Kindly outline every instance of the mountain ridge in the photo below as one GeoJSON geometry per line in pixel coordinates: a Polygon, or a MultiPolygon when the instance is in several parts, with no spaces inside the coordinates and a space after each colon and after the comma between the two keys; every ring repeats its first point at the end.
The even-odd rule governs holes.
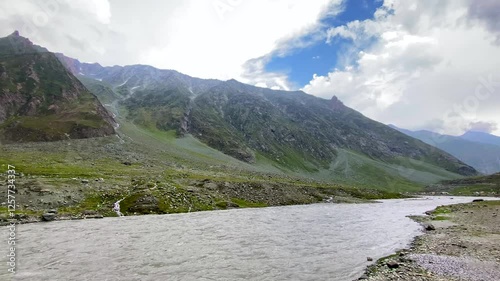
{"type": "Polygon", "coordinates": [[[194,78],[173,70],[162,70],[142,65],[103,67],[98,64],[86,64],[58,53],[59,59],[80,78],[91,78],[106,84],[123,98],[120,103],[126,110],[129,120],[142,126],[165,131],[175,130],[178,136],[190,134],[212,147],[245,162],[254,163],[260,155],[290,169],[304,169],[312,172],[327,169],[337,161],[338,149],[344,149],[357,151],[379,161],[401,164],[401,157],[432,163],[457,174],[474,175],[477,171],[448,154],[407,136],[380,123],[367,118],[360,113],[347,107],[334,96],[329,100],[316,97],[300,91],[279,91],[247,85],[233,79],[226,81],[194,78]]]}
{"type": "Polygon", "coordinates": [[[476,131],[472,131],[470,130],[461,135],[460,138],[471,141],[478,142],[486,144],[490,144],[500,146],[500,137],[498,136],[482,132],[476,131]]]}
{"type": "Polygon", "coordinates": [[[474,167],[479,171],[485,174],[491,174],[500,172],[500,146],[485,142],[481,142],[459,136],[445,135],[426,130],[413,131],[399,128],[393,125],[389,125],[410,136],[414,137],[439,148],[453,155],[468,164],[474,167]]]}

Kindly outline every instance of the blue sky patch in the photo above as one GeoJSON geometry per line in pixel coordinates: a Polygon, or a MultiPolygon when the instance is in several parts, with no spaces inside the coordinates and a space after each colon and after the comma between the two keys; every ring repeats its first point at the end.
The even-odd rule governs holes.
{"type": "MultiPolygon", "coordinates": [[[[300,88],[309,83],[314,74],[321,75],[326,75],[334,69],[341,62],[343,53],[347,51],[352,44],[352,41],[341,38],[337,38],[329,44],[326,44],[326,38],[314,44],[302,49],[294,50],[285,56],[281,57],[276,55],[272,57],[265,67],[265,71],[270,72],[278,72],[286,74],[289,80],[294,88],[300,88]]],[[[355,20],[361,20],[372,19],[375,12],[382,4],[382,1],[357,0],[347,0],[341,13],[333,17],[326,17],[320,21],[325,26],[324,31],[330,28],[344,25],[355,20]]]]}

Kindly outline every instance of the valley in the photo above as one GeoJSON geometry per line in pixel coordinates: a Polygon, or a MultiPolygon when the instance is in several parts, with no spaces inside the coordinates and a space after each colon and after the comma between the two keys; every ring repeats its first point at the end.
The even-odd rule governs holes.
{"type": "MultiPolygon", "coordinates": [[[[234,80],[225,81],[197,79],[171,70],[160,70],[144,65],[103,67],[98,64],[86,64],[60,54],[52,54],[15,33],[10,36],[35,53],[21,55],[37,58],[39,52],[50,60],[57,57],[63,64],[51,66],[62,73],[66,68],[74,84],[91,92],[107,110],[105,117],[114,129],[113,135],[97,137],[91,134],[79,138],[58,129],[51,141],[32,142],[33,138],[2,142],[0,161],[2,169],[14,164],[18,173],[16,181],[18,198],[16,211],[19,221],[38,221],[47,210],[56,210],[58,220],[94,216],[117,216],[112,207],[119,199],[122,213],[126,215],[175,213],[233,208],[273,206],[325,202],[364,202],[371,199],[402,198],[423,190],[425,186],[443,180],[451,180],[478,174],[475,170],[446,153],[372,120],[345,106],[336,98],[324,100],[299,92],[276,91],[243,84],[234,80]]],[[[49,99],[42,95],[40,99],[54,108],[49,99]]],[[[46,114],[42,111],[29,113],[28,117],[46,114]]],[[[3,97],[12,95],[9,89],[3,89],[3,97]]],[[[55,75],[46,82],[53,83],[59,79],[55,75]]],[[[27,115],[20,110],[16,116],[27,115]]],[[[10,70],[3,76],[9,77],[10,70]]]]}

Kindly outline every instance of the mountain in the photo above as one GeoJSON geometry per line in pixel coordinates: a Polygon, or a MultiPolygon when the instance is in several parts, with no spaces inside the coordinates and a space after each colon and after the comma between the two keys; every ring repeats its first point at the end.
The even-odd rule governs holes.
{"type": "Polygon", "coordinates": [[[474,131],[469,131],[459,137],[466,140],[477,142],[480,143],[490,144],[498,146],[500,146],[500,137],[490,134],[482,132],[474,131]]]}
{"type": "Polygon", "coordinates": [[[292,173],[330,180],[343,180],[369,186],[385,187],[392,182],[397,183],[394,189],[409,182],[426,183],[468,175],[477,175],[476,170],[444,152],[368,118],[346,106],[334,96],[330,101],[298,91],[290,92],[261,88],[241,83],[235,80],[224,81],[194,78],[172,70],[162,70],[142,65],[104,67],[98,64],[89,64],[58,54],[59,60],[90,89],[99,88],[94,94],[108,103],[124,121],[154,132],[174,132],[179,137],[194,137],[207,145],[242,161],[256,165],[266,162],[292,173]],[[114,96],[116,100],[109,102],[114,96]]]}
{"type": "MultiPolygon", "coordinates": [[[[458,136],[444,135],[429,131],[424,130],[416,131],[401,129],[391,125],[391,126],[408,135],[447,152],[481,172],[485,174],[490,174],[500,172],[500,146],[494,145],[486,142],[474,141],[472,138],[469,140],[463,137],[467,135],[470,137],[476,133],[467,133],[463,136],[458,136]]],[[[480,133],[478,134],[487,140],[492,139],[496,137],[488,134],[480,133]]]]}
{"type": "Polygon", "coordinates": [[[62,65],[54,54],[39,46],[35,45],[26,38],[20,36],[17,31],[9,36],[0,39],[0,141],[4,143],[16,142],[51,141],[73,138],[86,138],[110,135],[114,133],[114,120],[93,94],[89,92],[77,78],[62,65]]]}

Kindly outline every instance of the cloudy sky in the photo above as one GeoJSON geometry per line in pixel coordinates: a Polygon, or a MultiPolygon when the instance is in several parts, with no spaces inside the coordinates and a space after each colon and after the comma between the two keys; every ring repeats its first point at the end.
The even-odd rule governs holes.
{"type": "Polygon", "coordinates": [[[0,37],[18,30],[24,36],[52,51],[60,52],[87,62],[98,62],[104,65],[148,64],[159,68],[174,69],[189,75],[203,78],[234,79],[264,87],[286,89],[301,89],[310,94],[330,99],[334,94],[347,105],[378,121],[410,129],[427,129],[452,134],[460,134],[466,130],[473,129],[500,134],[500,0],[307,0],[140,0],[48,0],[42,1],[8,0],[0,2],[0,37]]]}

